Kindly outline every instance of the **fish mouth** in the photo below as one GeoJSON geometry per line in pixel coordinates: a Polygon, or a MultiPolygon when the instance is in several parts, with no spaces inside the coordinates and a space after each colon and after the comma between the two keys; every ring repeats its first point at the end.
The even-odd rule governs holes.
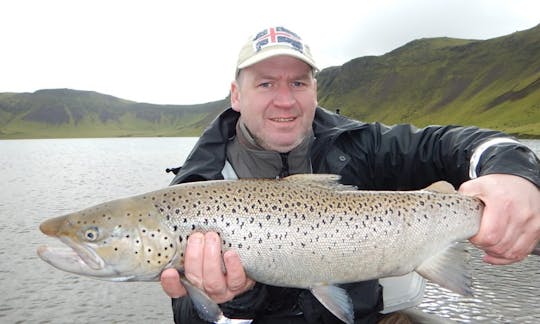
{"type": "Polygon", "coordinates": [[[60,237],[59,239],[69,247],[60,248],[47,246],[40,246],[37,251],[39,257],[46,262],[59,269],[69,272],[79,274],[94,274],[105,267],[105,263],[101,257],[91,248],[83,245],[78,244],[68,237],[60,237]]]}

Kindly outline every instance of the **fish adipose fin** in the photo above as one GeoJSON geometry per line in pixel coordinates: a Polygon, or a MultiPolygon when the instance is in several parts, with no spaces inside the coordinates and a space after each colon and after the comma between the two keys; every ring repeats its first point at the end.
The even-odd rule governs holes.
{"type": "Polygon", "coordinates": [[[424,277],[441,286],[464,296],[473,296],[472,288],[471,267],[469,263],[470,257],[470,253],[465,249],[466,243],[457,243],[450,246],[441,252],[424,261],[424,262],[414,270],[424,277]]]}
{"type": "Polygon", "coordinates": [[[205,292],[191,284],[184,275],[180,274],[180,280],[185,288],[200,318],[206,321],[214,323],[223,321],[227,319],[226,318],[219,307],[205,292]]]}
{"type": "Polygon", "coordinates": [[[317,286],[310,289],[312,293],[321,304],[327,308],[331,313],[344,322],[348,324],[354,324],[354,317],[352,301],[351,299],[345,290],[339,287],[331,285],[326,285],[324,286],[317,286]]]}

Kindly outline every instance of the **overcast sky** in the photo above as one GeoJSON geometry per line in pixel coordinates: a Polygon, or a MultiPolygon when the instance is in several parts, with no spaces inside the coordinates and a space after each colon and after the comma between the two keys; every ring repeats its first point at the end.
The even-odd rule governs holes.
{"type": "Polygon", "coordinates": [[[40,89],[63,88],[95,91],[134,101],[161,104],[185,104],[200,103],[222,99],[228,94],[238,52],[250,35],[270,26],[282,25],[299,34],[312,49],[315,58],[321,67],[340,65],[354,58],[369,55],[381,55],[417,38],[442,36],[471,39],[487,39],[534,27],[540,23],[540,0],[352,0],[348,1],[282,0],[267,1],[245,0],[215,0],[211,1],[159,0],[148,1],[128,0],[3,0],[0,5],[0,92],[32,92],[40,89]]]}

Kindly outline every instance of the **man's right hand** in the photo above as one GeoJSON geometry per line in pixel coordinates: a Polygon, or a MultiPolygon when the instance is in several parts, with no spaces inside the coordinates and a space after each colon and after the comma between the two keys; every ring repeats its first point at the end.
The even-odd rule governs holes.
{"type": "MultiPolygon", "coordinates": [[[[233,251],[226,251],[222,258],[221,247],[221,241],[219,235],[214,232],[203,233],[195,232],[190,235],[187,244],[184,254],[184,272],[187,279],[195,286],[202,290],[213,300],[218,304],[226,302],[243,293],[248,290],[252,289],[255,283],[252,279],[248,278],[245,272],[238,254],[233,251]],[[226,272],[224,273],[222,264],[225,265],[226,272]]],[[[166,269],[161,276],[161,285],[166,294],[172,298],[178,298],[186,295],[186,291],[181,283],[178,272],[174,269],[166,269]]]]}

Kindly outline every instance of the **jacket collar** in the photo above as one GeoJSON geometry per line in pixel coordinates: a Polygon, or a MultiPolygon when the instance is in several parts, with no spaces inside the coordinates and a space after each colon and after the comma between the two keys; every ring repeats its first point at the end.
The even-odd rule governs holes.
{"type": "MultiPolygon", "coordinates": [[[[223,179],[221,172],[225,164],[227,143],[234,138],[236,131],[236,125],[240,114],[229,107],[215,119],[202,134],[195,146],[187,158],[184,164],[170,184],[176,184],[185,182],[209,180],[223,179]]],[[[316,150],[312,150],[312,155],[320,152],[320,148],[324,148],[333,143],[338,136],[345,132],[365,127],[365,123],[359,122],[331,112],[321,107],[317,107],[313,124],[313,128],[316,150]]]]}

